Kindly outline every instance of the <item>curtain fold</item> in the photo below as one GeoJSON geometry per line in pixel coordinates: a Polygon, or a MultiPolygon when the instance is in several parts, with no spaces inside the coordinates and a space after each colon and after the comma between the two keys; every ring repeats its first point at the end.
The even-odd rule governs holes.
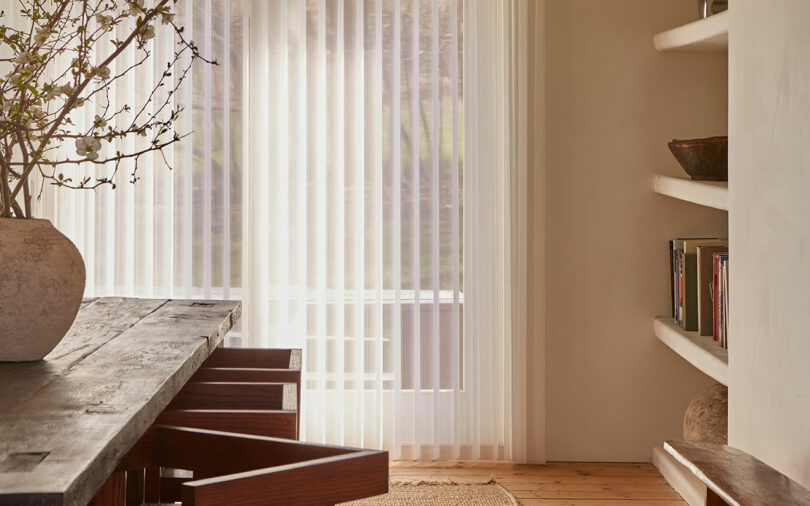
{"type": "Polygon", "coordinates": [[[526,105],[525,60],[527,56],[526,1],[488,2],[453,0],[288,0],[269,3],[250,0],[249,109],[250,136],[245,234],[249,242],[245,258],[245,337],[251,345],[301,347],[305,355],[302,435],[306,440],[388,449],[396,459],[526,459],[525,251],[525,247],[526,105]]]}

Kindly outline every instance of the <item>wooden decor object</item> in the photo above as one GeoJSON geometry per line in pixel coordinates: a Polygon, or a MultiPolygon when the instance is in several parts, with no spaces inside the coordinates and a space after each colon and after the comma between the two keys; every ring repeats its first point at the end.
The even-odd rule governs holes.
{"type": "Polygon", "coordinates": [[[665,441],[664,449],[707,485],[706,505],[742,505],[775,506],[810,504],[810,492],[796,482],[754,457],[738,449],[718,444],[683,441],[665,441]]]}
{"type": "Polygon", "coordinates": [[[728,388],[720,384],[716,384],[695,397],[688,406],[683,421],[683,436],[684,440],[714,443],[724,445],[728,443],[728,388]]]}
{"type": "Polygon", "coordinates": [[[669,148],[681,166],[693,180],[710,181],[728,181],[728,136],[723,136],[696,139],[680,140],[676,139],[668,143],[669,148]]]}

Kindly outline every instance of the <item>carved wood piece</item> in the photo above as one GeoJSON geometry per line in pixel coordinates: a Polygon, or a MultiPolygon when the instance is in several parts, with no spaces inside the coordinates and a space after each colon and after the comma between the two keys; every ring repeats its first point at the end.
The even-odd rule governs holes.
{"type": "Polygon", "coordinates": [[[775,506],[791,504],[810,504],[810,492],[799,484],[756,458],[738,449],[718,444],[686,441],[665,441],[664,448],[668,452],[706,484],[710,492],[707,496],[707,504],[723,504],[718,499],[730,505],[742,505],[775,506]]]}

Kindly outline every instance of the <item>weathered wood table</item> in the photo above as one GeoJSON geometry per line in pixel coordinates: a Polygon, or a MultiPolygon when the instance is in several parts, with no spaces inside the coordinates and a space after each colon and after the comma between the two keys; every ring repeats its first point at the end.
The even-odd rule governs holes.
{"type": "Polygon", "coordinates": [[[241,304],[235,301],[198,301],[103,298],[85,302],[67,336],[45,360],[31,363],[0,363],[0,504],[74,505],[87,504],[115,468],[118,462],[147,430],[155,419],[220,342],[241,315],[241,304]]]}

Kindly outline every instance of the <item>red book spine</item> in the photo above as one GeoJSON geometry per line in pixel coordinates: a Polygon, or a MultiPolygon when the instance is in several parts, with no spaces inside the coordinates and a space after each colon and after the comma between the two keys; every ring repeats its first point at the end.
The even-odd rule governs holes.
{"type": "Polygon", "coordinates": [[[678,259],[678,321],[682,327],[684,326],[683,319],[683,255],[679,254],[678,259]]]}
{"type": "Polygon", "coordinates": [[[712,333],[714,341],[719,341],[719,258],[717,254],[714,254],[712,259],[713,275],[712,288],[713,320],[713,331],[712,333]]]}

